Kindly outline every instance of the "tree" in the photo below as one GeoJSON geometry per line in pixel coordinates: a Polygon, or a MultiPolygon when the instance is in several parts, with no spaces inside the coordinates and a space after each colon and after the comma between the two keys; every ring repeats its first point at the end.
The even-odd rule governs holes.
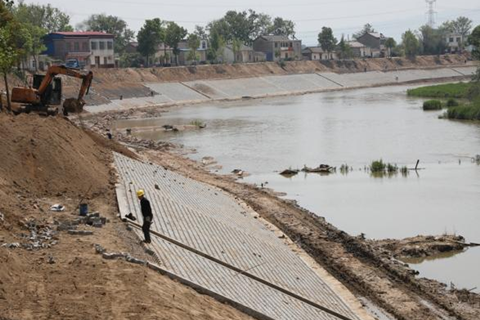
{"type": "Polygon", "coordinates": [[[115,52],[120,54],[124,52],[125,48],[128,44],[134,38],[135,34],[130,28],[129,30],[127,23],[122,19],[118,17],[110,15],[100,14],[93,14],[86,20],[77,26],[77,29],[88,31],[93,31],[104,32],[115,35],[115,52]]]}
{"type": "Polygon", "coordinates": [[[472,54],[475,59],[480,60],[480,25],[473,30],[473,31],[468,38],[468,44],[471,45],[475,48],[472,54]]]}
{"type": "Polygon", "coordinates": [[[392,49],[396,47],[397,45],[396,41],[392,38],[391,37],[386,40],[384,45],[388,50],[388,56],[392,56],[392,49]]]}
{"type": "Polygon", "coordinates": [[[70,24],[70,18],[68,15],[57,8],[53,7],[49,4],[48,5],[30,4],[25,4],[24,2],[20,2],[13,10],[17,21],[21,23],[29,23],[40,28],[45,29],[47,33],[66,31],[74,31],[70,24]]]}
{"type": "Polygon", "coordinates": [[[331,28],[327,27],[322,27],[322,31],[318,34],[318,42],[321,46],[323,50],[329,54],[330,53],[335,49],[337,43],[337,39],[333,36],[333,32],[331,28]]]}
{"type": "Polygon", "coordinates": [[[237,39],[234,39],[232,42],[232,49],[234,57],[234,62],[237,62],[237,55],[241,48],[242,44],[241,40],[237,39]]]}
{"type": "Polygon", "coordinates": [[[280,35],[289,37],[291,36],[295,36],[295,26],[294,22],[290,20],[286,20],[280,17],[276,17],[274,20],[269,33],[276,35],[280,35]]]}
{"type": "Polygon", "coordinates": [[[362,36],[367,33],[372,33],[376,32],[376,31],[370,23],[368,23],[364,25],[363,29],[357,32],[352,35],[353,38],[356,39],[362,36]]]}
{"type": "Polygon", "coordinates": [[[15,32],[18,26],[10,11],[11,10],[12,2],[6,3],[0,0],[0,71],[3,76],[5,85],[7,102],[7,109],[11,112],[11,105],[8,81],[7,77],[18,60],[18,53],[15,41],[15,32]]]}
{"type": "Polygon", "coordinates": [[[343,59],[348,59],[353,57],[353,54],[351,46],[346,42],[343,35],[342,35],[341,39],[338,44],[338,49],[340,54],[340,58],[343,59]]]}
{"type": "Polygon", "coordinates": [[[465,38],[470,34],[470,29],[471,31],[473,21],[466,17],[461,16],[452,22],[452,26],[453,32],[461,35],[465,38]]]}
{"type": "Polygon", "coordinates": [[[144,25],[139,32],[137,37],[138,43],[138,52],[142,54],[146,59],[146,65],[149,66],[150,64],[150,56],[154,55],[157,52],[159,44],[163,42],[165,38],[165,30],[163,27],[162,21],[158,18],[154,18],[156,19],[146,20],[144,25]]]}
{"type": "Polygon", "coordinates": [[[136,52],[134,53],[130,53],[124,52],[120,57],[120,66],[123,68],[128,68],[130,67],[137,68],[144,64],[144,61],[140,53],[136,52]]]}
{"type": "Polygon", "coordinates": [[[180,51],[179,52],[178,46],[179,42],[187,35],[187,30],[180,26],[174,22],[170,22],[167,27],[165,33],[165,43],[171,47],[175,56],[176,65],[178,66],[178,55],[180,51]]]}
{"type": "Polygon", "coordinates": [[[444,37],[440,30],[434,29],[427,25],[420,27],[418,37],[420,41],[422,53],[428,55],[436,55],[441,54],[445,51],[446,47],[446,43],[445,42],[444,37]]]}
{"type": "Polygon", "coordinates": [[[419,50],[419,42],[414,33],[410,30],[407,30],[402,36],[402,41],[404,53],[407,57],[412,58],[414,58],[417,54],[419,50]]]}
{"type": "Polygon", "coordinates": [[[196,63],[198,59],[198,56],[197,51],[200,45],[200,38],[197,34],[193,33],[191,34],[190,34],[187,40],[187,44],[190,51],[188,56],[188,60],[191,60],[195,62],[196,63]]]}

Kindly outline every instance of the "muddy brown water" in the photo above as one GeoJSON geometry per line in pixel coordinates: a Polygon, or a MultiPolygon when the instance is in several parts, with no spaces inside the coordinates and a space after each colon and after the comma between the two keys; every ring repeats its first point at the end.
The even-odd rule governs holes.
{"type": "MultiPolygon", "coordinates": [[[[480,166],[471,160],[480,150],[480,124],[437,119],[442,112],[424,112],[421,107],[422,99],[406,97],[407,86],[397,86],[225,103],[217,103],[176,108],[158,119],[118,121],[117,129],[133,128],[133,134],[146,138],[167,140],[198,150],[190,157],[197,159],[211,155],[224,167],[218,172],[227,173],[238,167],[251,175],[243,180],[252,183],[261,184],[287,194],[286,198],[297,200],[300,205],[324,217],[334,225],[354,235],[363,233],[370,238],[400,238],[424,234],[456,233],[462,235],[470,242],[480,243],[480,166]],[[402,166],[414,167],[417,159],[424,170],[412,171],[406,176],[400,174],[375,178],[364,168],[377,158],[402,166]],[[337,173],[326,175],[301,173],[288,179],[277,174],[285,168],[301,168],[305,165],[312,167],[324,163],[339,167],[345,163],[354,170],[342,174],[337,168],[337,173]],[[175,125],[188,124],[194,121],[206,122],[207,129],[178,132],[163,132],[160,127],[166,124],[175,125]]],[[[461,288],[480,288],[480,248],[472,248],[460,253],[424,260],[407,261],[423,276],[436,279],[448,284],[452,283],[461,288]]]]}

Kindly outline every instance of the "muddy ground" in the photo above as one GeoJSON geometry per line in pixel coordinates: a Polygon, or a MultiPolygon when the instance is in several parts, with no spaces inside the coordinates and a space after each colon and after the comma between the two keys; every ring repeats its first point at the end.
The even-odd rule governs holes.
{"type": "MultiPolygon", "coordinates": [[[[298,206],[295,202],[280,199],[273,191],[248,184],[236,182],[236,176],[222,176],[211,173],[205,164],[188,159],[182,155],[183,148],[165,143],[138,139],[118,131],[115,138],[137,149],[142,157],[189,177],[218,187],[244,201],[264,218],[275,225],[299,245],[322,266],[338,279],[358,297],[365,297],[397,319],[421,320],[434,319],[464,319],[472,320],[480,318],[480,296],[465,290],[448,290],[446,285],[432,280],[416,278],[416,272],[395,258],[393,249],[389,250],[378,243],[366,240],[361,237],[353,237],[329,224],[325,219],[298,206]]],[[[107,115],[106,117],[92,118],[85,123],[101,134],[109,127],[110,121],[117,116],[107,115]]],[[[129,111],[131,116],[144,116],[152,112],[129,111]]]]}

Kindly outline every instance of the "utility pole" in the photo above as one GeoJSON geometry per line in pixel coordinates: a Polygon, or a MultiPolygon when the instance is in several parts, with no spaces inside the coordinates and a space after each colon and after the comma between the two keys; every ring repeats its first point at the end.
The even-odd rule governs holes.
{"type": "Polygon", "coordinates": [[[428,6],[427,17],[428,15],[428,20],[427,24],[432,28],[436,27],[435,26],[435,16],[436,12],[434,9],[434,5],[436,2],[436,0],[425,0],[428,6]]]}

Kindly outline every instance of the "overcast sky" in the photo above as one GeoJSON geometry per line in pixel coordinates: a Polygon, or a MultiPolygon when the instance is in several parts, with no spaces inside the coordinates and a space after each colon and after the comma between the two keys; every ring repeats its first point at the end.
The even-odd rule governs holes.
{"type": "MultiPolygon", "coordinates": [[[[131,29],[138,31],[143,24],[145,19],[158,18],[164,20],[175,21],[190,31],[197,25],[205,26],[209,21],[219,18],[228,10],[243,10],[252,9],[258,12],[264,12],[274,17],[278,16],[295,21],[296,26],[297,38],[302,39],[305,45],[315,45],[318,32],[322,26],[331,27],[339,39],[343,33],[346,37],[360,29],[366,23],[371,23],[375,29],[398,40],[403,32],[408,29],[413,30],[426,23],[428,7],[424,0],[268,0],[245,0],[241,1],[225,0],[85,0],[78,1],[62,0],[25,0],[26,3],[50,4],[63,10],[71,16],[71,22],[73,26],[82,21],[92,14],[104,13],[118,16],[126,21],[131,29]]],[[[453,19],[461,15],[466,16],[473,20],[475,26],[480,24],[480,0],[437,0],[435,7],[437,24],[449,19],[453,19]]]]}

